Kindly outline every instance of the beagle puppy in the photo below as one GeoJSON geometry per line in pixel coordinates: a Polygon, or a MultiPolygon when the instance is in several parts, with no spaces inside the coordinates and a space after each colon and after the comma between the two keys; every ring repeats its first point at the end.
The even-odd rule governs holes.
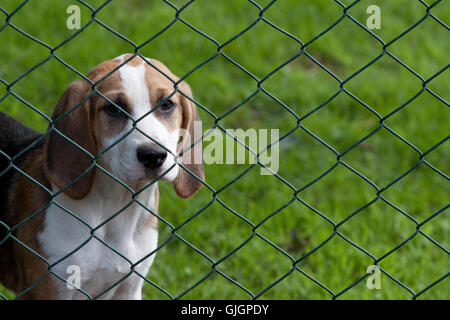
{"type": "Polygon", "coordinates": [[[177,194],[183,198],[188,198],[200,188],[205,177],[201,156],[202,151],[201,142],[194,144],[194,124],[199,118],[189,86],[184,82],[173,85],[180,80],[161,62],[127,54],[99,64],[86,76],[93,82],[98,93],[93,90],[93,85],[84,79],[72,82],[61,97],[52,116],[53,123],[46,135],[41,135],[0,112],[0,282],[24,299],[140,299],[144,279],[154,258],[157,240],[158,181],[171,182],[177,194]]]}

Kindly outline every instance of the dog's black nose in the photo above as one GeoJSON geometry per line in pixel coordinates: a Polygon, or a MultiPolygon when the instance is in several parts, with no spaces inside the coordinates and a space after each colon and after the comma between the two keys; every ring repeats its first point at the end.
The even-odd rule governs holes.
{"type": "Polygon", "coordinates": [[[167,156],[167,151],[159,147],[142,147],[137,150],[137,158],[146,168],[151,169],[155,169],[160,167],[164,162],[167,156]]]}

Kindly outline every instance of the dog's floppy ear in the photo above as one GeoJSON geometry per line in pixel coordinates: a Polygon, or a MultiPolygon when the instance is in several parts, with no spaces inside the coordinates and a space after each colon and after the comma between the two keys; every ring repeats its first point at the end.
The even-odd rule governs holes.
{"type": "Polygon", "coordinates": [[[81,178],[74,183],[72,182],[82,175],[92,164],[92,157],[65,138],[67,137],[90,153],[95,156],[96,148],[91,123],[91,117],[89,107],[89,100],[84,102],[90,91],[90,87],[88,82],[84,80],[76,80],[70,84],[60,99],[52,116],[52,120],[56,121],[53,127],[65,136],[60,135],[56,130],[52,130],[47,137],[44,150],[45,152],[44,169],[47,176],[51,182],[61,189],[71,184],[63,193],[74,199],[82,199],[88,194],[91,188],[95,171],[93,167],[81,178]],[[62,117],[66,112],[70,112],[62,117]]]}
{"type": "MultiPolygon", "coordinates": [[[[180,159],[185,168],[192,172],[194,174],[200,179],[204,181],[205,178],[202,155],[202,141],[197,141],[202,134],[201,132],[196,135],[194,134],[195,122],[199,123],[200,119],[195,104],[184,96],[182,95],[181,101],[182,113],[182,129],[186,131],[186,135],[183,135],[183,139],[178,147],[178,153],[184,151],[180,159]],[[197,143],[193,146],[191,145],[195,142],[197,143]]],[[[180,166],[178,174],[173,183],[174,188],[177,194],[183,198],[188,198],[191,196],[203,186],[203,183],[190,174],[187,170],[180,166]]],[[[192,92],[188,84],[182,81],[180,88],[183,93],[192,98],[192,92]]],[[[196,130],[201,130],[201,128],[196,130]]]]}

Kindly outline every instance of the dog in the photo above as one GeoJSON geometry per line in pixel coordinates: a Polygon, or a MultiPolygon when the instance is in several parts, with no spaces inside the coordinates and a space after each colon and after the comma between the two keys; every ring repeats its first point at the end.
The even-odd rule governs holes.
{"type": "Polygon", "coordinates": [[[42,135],[20,123],[8,115],[0,113],[0,283],[17,294],[19,299],[141,299],[144,279],[155,257],[157,242],[158,181],[171,182],[179,197],[188,198],[201,188],[205,177],[201,154],[201,143],[194,143],[194,122],[200,121],[189,85],[175,76],[165,65],[156,60],[126,54],[99,64],[84,79],[76,80],[69,85],[57,103],[47,134],[42,135]]]}

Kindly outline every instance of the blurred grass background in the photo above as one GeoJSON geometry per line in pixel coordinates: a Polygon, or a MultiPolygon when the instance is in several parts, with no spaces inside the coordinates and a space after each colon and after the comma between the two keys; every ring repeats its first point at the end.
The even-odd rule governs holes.
{"type": "MultiPolygon", "coordinates": [[[[264,291],[263,299],[325,299],[333,297],[329,292],[297,270],[291,273],[292,261],[261,238],[253,237],[247,244],[217,266],[219,270],[257,296],[264,291]],[[287,274],[289,275],[269,290],[265,289],[287,274]]],[[[386,116],[422,90],[422,81],[387,54],[344,84],[345,88],[382,116],[386,116]]],[[[339,82],[302,54],[268,78],[263,84],[264,88],[302,117],[334,96],[340,89],[339,82]]],[[[306,51],[341,79],[346,79],[383,52],[382,45],[350,19],[346,17],[328,32],[307,46],[306,51]]],[[[341,153],[379,126],[379,119],[353,98],[342,92],[302,122],[303,126],[341,153]]],[[[257,232],[296,259],[306,255],[334,233],[333,225],[296,199],[257,228],[257,232]]],[[[416,232],[416,224],[379,199],[337,228],[340,233],[379,259],[416,232]]],[[[418,153],[387,130],[383,128],[341,158],[382,189],[420,161],[418,153]]],[[[223,57],[219,56],[198,69],[187,78],[197,101],[219,117],[257,91],[257,82],[223,57]]],[[[377,192],[372,186],[343,165],[338,165],[333,171],[298,194],[299,198],[337,223],[377,197],[377,192]]],[[[217,262],[237,248],[252,235],[252,227],[219,203],[215,202],[179,230],[178,234],[217,262]]],[[[300,44],[261,20],[255,26],[221,50],[260,80],[299,52],[300,44]]],[[[261,176],[257,166],[217,195],[222,202],[256,225],[289,202],[295,193],[276,176],[261,176]]],[[[336,235],[323,246],[297,264],[301,270],[337,294],[362,277],[374,260],[336,235]]],[[[379,266],[416,293],[448,273],[450,264],[449,255],[419,233],[409,242],[382,260],[379,266]]],[[[389,51],[426,80],[448,65],[450,47],[449,30],[430,17],[388,47],[389,51]]],[[[425,90],[403,109],[386,120],[386,125],[424,152],[448,136],[450,117],[447,106],[425,90]]],[[[420,222],[448,205],[449,181],[422,163],[415,170],[381,193],[385,198],[420,222]]],[[[175,9],[161,1],[128,0],[110,2],[97,13],[96,18],[139,45],[156,34],[174,19],[175,9]]],[[[297,129],[280,143],[280,176],[298,190],[320,176],[336,163],[336,155],[303,130],[297,129]]],[[[184,75],[218,51],[218,46],[178,21],[141,50],[143,55],[161,60],[178,76],[184,75]]],[[[223,44],[258,19],[259,9],[246,0],[218,1],[196,0],[182,12],[181,18],[223,44]]],[[[175,297],[184,293],[211,272],[211,263],[175,237],[158,252],[148,277],[175,297]]],[[[265,18],[306,43],[317,36],[341,17],[344,9],[336,2],[327,0],[313,1],[284,0],[275,2],[264,14],[265,18]]],[[[55,51],[56,55],[84,74],[100,62],[134,50],[132,45],[94,22],[76,37],[55,51]]],[[[66,86],[79,76],[53,58],[13,84],[10,90],[49,116],[66,86]]],[[[77,1],[30,1],[10,19],[10,23],[54,48],[77,31],[66,29],[66,7],[77,1]]],[[[263,92],[259,93],[219,123],[226,128],[257,128],[280,129],[280,137],[297,127],[297,119],[282,106],[263,92]]],[[[0,77],[9,84],[50,55],[50,50],[7,26],[0,33],[0,77]]],[[[381,29],[371,30],[387,43],[421,19],[426,13],[426,7],[418,1],[359,1],[347,12],[364,25],[369,15],[365,9],[375,3],[381,8],[381,29]]],[[[212,201],[212,193],[206,187],[190,200],[179,200],[169,185],[161,184],[160,215],[176,227],[212,201]]],[[[181,297],[188,299],[248,299],[250,295],[219,273],[215,273],[181,297]]],[[[381,274],[381,290],[368,290],[365,279],[339,297],[346,299],[411,299],[411,294],[388,276],[381,274]]],[[[47,121],[10,93],[0,104],[0,109],[42,132],[48,127],[47,121]]],[[[251,165],[208,165],[205,169],[208,184],[218,191],[251,165]]],[[[446,210],[420,228],[445,248],[449,247],[450,221],[446,210]]],[[[448,176],[449,168],[447,141],[425,156],[428,162],[448,176]]],[[[449,102],[449,71],[445,69],[426,86],[449,102]]],[[[419,296],[424,299],[450,299],[450,282],[448,277],[419,296]]],[[[450,1],[442,1],[430,11],[448,26],[450,15],[450,1]]],[[[152,285],[146,285],[144,296],[149,299],[166,299],[166,295],[152,285]]],[[[0,6],[10,14],[22,1],[3,0],[0,6]]],[[[214,120],[207,112],[200,110],[204,130],[214,125],[214,120]]],[[[171,236],[170,228],[160,223],[160,244],[171,236]]],[[[80,4],[82,26],[91,20],[91,12],[80,4]]],[[[105,1],[85,1],[96,9],[105,1]]],[[[187,0],[173,0],[173,4],[181,8],[187,0]]],[[[0,97],[6,95],[6,85],[0,85],[0,97]]],[[[255,0],[261,7],[270,3],[266,0],[255,0]]]]}

